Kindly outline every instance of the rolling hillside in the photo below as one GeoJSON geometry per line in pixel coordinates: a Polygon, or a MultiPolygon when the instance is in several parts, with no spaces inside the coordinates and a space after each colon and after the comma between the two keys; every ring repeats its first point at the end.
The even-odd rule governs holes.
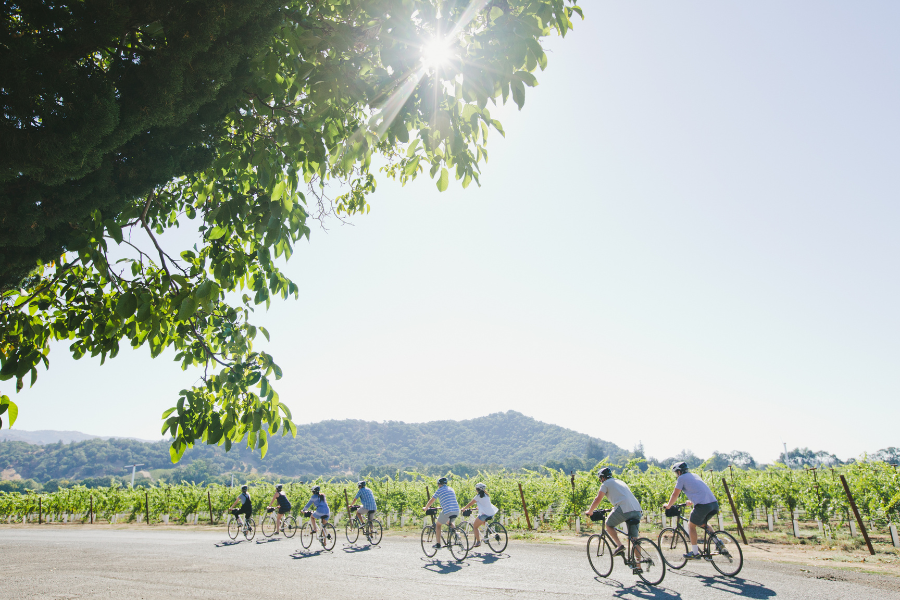
{"type": "MultiPolygon", "coordinates": [[[[429,465],[489,465],[511,468],[571,459],[617,457],[627,453],[617,446],[562,427],[543,423],[513,410],[464,421],[438,421],[423,423],[386,422],[382,423],[353,420],[335,420],[299,426],[297,438],[273,438],[265,460],[243,447],[236,447],[226,454],[221,447],[198,445],[186,452],[180,465],[187,465],[201,458],[215,472],[254,470],[292,477],[311,475],[351,475],[367,467],[417,468],[429,465]]],[[[19,477],[41,481],[123,475],[125,464],[144,463],[144,469],[172,468],[168,453],[168,442],[144,442],[122,438],[104,439],[95,438],[77,442],[36,445],[18,441],[0,441],[0,471],[14,470],[19,477]]]]}

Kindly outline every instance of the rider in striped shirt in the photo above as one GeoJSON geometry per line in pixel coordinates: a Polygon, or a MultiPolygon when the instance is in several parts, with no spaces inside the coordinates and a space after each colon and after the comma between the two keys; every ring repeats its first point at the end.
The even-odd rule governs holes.
{"type": "Polygon", "coordinates": [[[450,517],[457,517],[461,511],[456,496],[455,491],[447,485],[448,481],[446,477],[441,477],[438,481],[438,487],[434,494],[425,506],[424,510],[430,508],[433,503],[438,500],[441,508],[441,512],[437,519],[435,528],[437,543],[432,547],[440,549],[441,531],[441,526],[450,522],[450,517]]]}
{"type": "Polygon", "coordinates": [[[366,520],[367,524],[367,532],[371,532],[372,517],[377,509],[377,504],[372,491],[367,486],[367,482],[363,480],[358,482],[358,491],[352,502],[354,502],[359,498],[361,506],[357,511],[357,515],[360,521],[366,520]]]}

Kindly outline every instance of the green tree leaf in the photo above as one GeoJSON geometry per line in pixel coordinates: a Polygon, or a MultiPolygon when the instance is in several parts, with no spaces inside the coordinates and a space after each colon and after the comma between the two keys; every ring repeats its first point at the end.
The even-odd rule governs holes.
{"type": "Polygon", "coordinates": [[[132,316],[137,308],[137,298],[135,294],[129,291],[122,295],[117,302],[115,311],[118,316],[123,319],[126,319],[132,316]]]}

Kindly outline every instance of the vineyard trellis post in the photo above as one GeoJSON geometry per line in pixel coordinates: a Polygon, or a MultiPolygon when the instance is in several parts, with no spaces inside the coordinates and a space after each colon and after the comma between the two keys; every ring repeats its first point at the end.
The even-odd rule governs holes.
{"type": "Polygon", "coordinates": [[[94,518],[93,499],[93,495],[91,495],[90,498],[90,524],[94,524],[94,518]]]}
{"type": "Polygon", "coordinates": [[[145,490],[145,515],[147,524],[150,525],[149,504],[149,492],[145,490]]]}
{"type": "Polygon", "coordinates": [[[746,546],[748,543],[747,539],[741,524],[740,518],[738,513],[726,480],[723,476],[722,480],[725,491],[728,498],[737,527],[743,541],[746,546]]]}
{"type": "Polygon", "coordinates": [[[522,482],[518,482],[518,486],[520,493],[521,500],[526,519],[528,530],[532,530],[528,509],[525,501],[524,494],[521,483],[522,482]]]}
{"type": "Polygon", "coordinates": [[[347,492],[345,487],[343,491],[345,498],[346,508],[348,519],[348,525],[352,518],[350,510],[350,504],[347,492]]]}
{"type": "Polygon", "coordinates": [[[208,503],[210,518],[210,525],[213,525],[214,523],[213,513],[212,509],[211,500],[211,495],[209,490],[207,490],[208,503]]]}
{"type": "Polygon", "coordinates": [[[38,499],[38,514],[39,518],[38,521],[39,525],[42,524],[42,499],[40,496],[38,499]]]}
{"type": "Polygon", "coordinates": [[[871,555],[875,555],[875,552],[860,514],[852,495],[845,477],[842,473],[840,479],[843,486],[849,502],[863,535],[863,536],[871,555]]]}

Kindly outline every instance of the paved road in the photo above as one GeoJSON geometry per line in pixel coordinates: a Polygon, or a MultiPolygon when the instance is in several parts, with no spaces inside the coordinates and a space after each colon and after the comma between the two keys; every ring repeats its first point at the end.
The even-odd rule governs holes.
{"type": "Polygon", "coordinates": [[[747,562],[738,579],[716,577],[710,564],[693,564],[679,572],[669,571],[661,587],[646,587],[619,562],[608,580],[593,577],[581,546],[511,542],[505,555],[473,554],[462,563],[451,562],[448,551],[441,549],[435,559],[425,559],[415,537],[386,536],[380,547],[350,546],[340,539],[333,552],[304,552],[297,539],[235,543],[216,532],[151,531],[54,528],[1,528],[0,533],[0,598],[144,598],[212,598],[307,597],[315,599],[348,598],[378,599],[491,598],[542,599],[565,596],[599,598],[656,599],[782,598],[828,600],[900,598],[900,580],[891,577],[763,562],[747,562]]]}

